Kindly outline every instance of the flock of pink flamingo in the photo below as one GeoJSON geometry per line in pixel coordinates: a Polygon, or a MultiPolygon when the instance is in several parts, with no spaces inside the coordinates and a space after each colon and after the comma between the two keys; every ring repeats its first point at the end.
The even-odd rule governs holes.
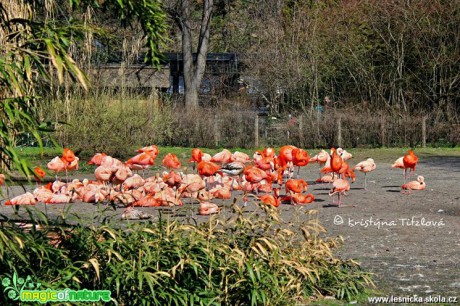
{"type": "MultiPolygon", "coordinates": [[[[154,165],[159,152],[158,146],[152,145],[137,150],[138,154],[124,162],[103,153],[96,153],[87,163],[96,167],[94,171],[95,180],[86,179],[63,182],[57,178],[57,173],[65,171],[67,179],[68,171],[77,170],[79,160],[72,150],[65,148],[61,156],[56,156],[47,164],[47,168],[56,174],[56,180],[45,185],[39,186],[32,192],[28,192],[10,199],[3,205],[33,205],[40,201],[46,204],[58,204],[79,201],[87,203],[110,202],[128,207],[121,217],[128,219],[141,219],[147,215],[133,209],[135,207],[182,206],[186,198],[191,203],[199,201],[199,213],[203,215],[219,213],[219,206],[211,201],[215,199],[231,199],[233,191],[240,191],[243,195],[243,206],[247,206],[248,194],[252,194],[260,201],[265,204],[279,207],[281,203],[289,203],[293,205],[302,205],[312,203],[315,198],[312,193],[307,193],[308,183],[303,179],[299,178],[300,168],[316,162],[320,165],[320,176],[315,182],[320,183],[331,183],[330,196],[337,195],[337,202],[333,201],[333,206],[344,207],[342,197],[350,188],[350,183],[355,181],[355,170],[364,173],[364,189],[367,189],[367,173],[376,169],[376,164],[372,158],[360,162],[351,168],[347,161],[352,158],[351,154],[341,148],[332,148],[330,153],[322,150],[311,159],[306,150],[290,145],[282,146],[276,154],[275,148],[266,148],[255,152],[252,157],[239,151],[233,153],[226,149],[212,156],[197,148],[193,149],[188,163],[193,163],[193,173],[184,173],[179,158],[170,152],[163,158],[162,163],[166,170],[144,179],[145,170],[154,165]],[[280,196],[280,191],[284,185],[285,195],[280,196]],[[142,176],[134,172],[142,171],[142,176]]],[[[404,184],[401,189],[409,192],[413,190],[424,190],[425,184],[423,176],[419,176],[416,181],[405,183],[408,168],[413,174],[419,158],[410,149],[408,154],[396,160],[392,167],[404,169],[404,184]]],[[[34,169],[34,175],[39,183],[46,174],[39,166],[34,169]]],[[[4,183],[5,176],[0,175],[0,184],[4,183]]]]}

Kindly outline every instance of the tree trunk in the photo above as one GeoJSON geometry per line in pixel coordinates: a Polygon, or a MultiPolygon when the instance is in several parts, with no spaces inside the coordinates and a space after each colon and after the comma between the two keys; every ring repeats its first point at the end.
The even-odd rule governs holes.
{"type": "Polygon", "coordinates": [[[180,28],[182,32],[182,47],[184,62],[184,75],[185,97],[185,105],[187,109],[192,109],[198,107],[198,92],[205,70],[210,31],[210,24],[213,6],[213,0],[204,0],[203,3],[202,20],[201,20],[196,59],[193,58],[193,53],[192,38],[190,22],[190,4],[189,0],[181,0],[181,17],[179,23],[180,28]]]}

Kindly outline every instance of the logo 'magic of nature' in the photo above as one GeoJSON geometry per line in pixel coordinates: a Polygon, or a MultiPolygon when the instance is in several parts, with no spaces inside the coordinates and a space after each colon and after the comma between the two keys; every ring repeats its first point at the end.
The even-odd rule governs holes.
{"type": "Polygon", "coordinates": [[[55,302],[93,302],[102,301],[106,302],[110,301],[111,291],[107,290],[72,290],[68,288],[62,290],[46,289],[38,289],[41,287],[41,283],[34,283],[31,277],[27,275],[26,279],[18,277],[15,272],[12,277],[6,277],[2,278],[1,282],[4,288],[3,293],[4,291],[11,300],[19,300],[25,302],[38,302],[42,303],[55,302]]]}

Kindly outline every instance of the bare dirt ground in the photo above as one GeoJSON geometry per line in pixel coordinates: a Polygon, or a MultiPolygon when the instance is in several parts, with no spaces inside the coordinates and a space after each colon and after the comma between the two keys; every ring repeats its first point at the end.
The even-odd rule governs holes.
{"type": "MultiPolygon", "coordinates": [[[[365,270],[373,272],[379,295],[410,296],[456,296],[460,299],[460,160],[458,152],[452,156],[439,156],[427,154],[421,156],[415,175],[410,180],[416,179],[416,175],[424,175],[428,189],[407,195],[400,192],[400,188],[403,183],[402,169],[391,169],[392,162],[405,153],[402,149],[400,155],[374,157],[378,168],[373,172],[368,174],[368,190],[363,189],[364,176],[360,172],[348,195],[344,197],[344,203],[357,206],[344,208],[328,207],[332,200],[328,195],[330,186],[313,183],[318,176],[318,166],[313,163],[302,169],[300,176],[309,182],[309,190],[317,199],[310,205],[301,207],[283,204],[279,207],[283,219],[296,221],[299,211],[310,209],[318,210],[318,218],[327,231],[326,236],[340,236],[344,237],[344,245],[338,250],[340,257],[357,259],[365,270]]],[[[90,204],[76,203],[69,208],[69,220],[75,219],[72,214],[80,215],[87,224],[102,221],[94,219],[97,210],[102,208],[90,204]]],[[[22,207],[16,215],[12,206],[0,205],[0,219],[9,218],[14,220],[27,219],[28,215],[22,207]]],[[[64,213],[63,205],[48,205],[47,212],[52,219],[64,213]]],[[[103,212],[103,216],[121,216],[122,209],[110,210],[103,212]]],[[[357,153],[349,164],[354,165],[369,156],[357,153]]],[[[151,208],[141,208],[144,210],[158,219],[159,209],[151,208]]],[[[20,194],[24,191],[18,187],[9,188],[9,196],[20,194]]],[[[179,218],[189,215],[189,211],[183,208],[178,213],[179,218]]],[[[45,212],[44,204],[37,204],[36,208],[45,212]]],[[[198,216],[199,220],[205,221],[207,216],[198,216]]],[[[230,210],[223,210],[223,214],[231,214],[230,210]]],[[[5,189],[2,196],[8,196],[5,189]]],[[[251,204],[246,209],[254,209],[251,204]]]]}

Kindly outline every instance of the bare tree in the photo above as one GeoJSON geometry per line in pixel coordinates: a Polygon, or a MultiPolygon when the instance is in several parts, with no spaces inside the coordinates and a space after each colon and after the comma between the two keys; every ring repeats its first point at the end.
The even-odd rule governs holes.
{"type": "Polygon", "coordinates": [[[199,34],[196,49],[196,57],[194,57],[193,47],[194,43],[192,35],[194,28],[191,15],[191,5],[189,0],[180,0],[176,8],[169,11],[180,29],[182,36],[182,49],[184,64],[185,106],[189,109],[198,107],[198,92],[205,72],[208,46],[209,42],[211,22],[213,7],[213,0],[202,0],[202,10],[201,21],[198,26],[199,28],[199,34]]]}

